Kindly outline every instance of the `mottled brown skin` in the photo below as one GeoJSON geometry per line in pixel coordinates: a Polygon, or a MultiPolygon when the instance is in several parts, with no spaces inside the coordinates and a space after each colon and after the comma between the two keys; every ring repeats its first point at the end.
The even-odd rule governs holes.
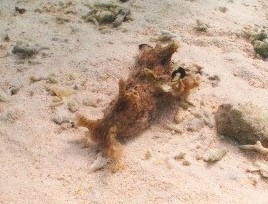
{"type": "Polygon", "coordinates": [[[145,44],[140,46],[140,53],[137,59],[136,65],[133,70],[130,76],[126,81],[122,80],[119,81],[119,94],[116,100],[113,101],[108,108],[102,120],[92,121],[81,115],[78,115],[78,125],[86,127],[89,129],[89,134],[90,140],[102,145],[106,156],[111,158],[113,160],[117,160],[120,156],[120,144],[117,140],[117,137],[131,137],[139,135],[149,127],[160,116],[173,105],[178,103],[181,98],[184,99],[188,95],[190,90],[198,85],[196,78],[192,75],[187,76],[174,82],[173,83],[171,77],[174,70],[171,62],[171,58],[178,48],[178,45],[175,41],[164,47],[159,46],[153,48],[145,44]],[[162,85],[167,83],[171,89],[170,91],[163,90],[162,85]]]}

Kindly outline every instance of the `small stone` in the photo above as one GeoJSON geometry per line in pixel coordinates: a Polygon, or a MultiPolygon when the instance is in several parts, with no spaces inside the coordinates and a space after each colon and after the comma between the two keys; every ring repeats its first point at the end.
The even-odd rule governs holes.
{"type": "Polygon", "coordinates": [[[79,107],[78,103],[74,101],[70,101],[70,103],[69,101],[67,105],[69,110],[74,113],[74,112],[78,111],[79,107]]]}
{"type": "Polygon", "coordinates": [[[15,87],[14,86],[11,90],[11,95],[14,95],[18,93],[20,89],[15,87]]]}
{"type": "Polygon", "coordinates": [[[207,152],[203,159],[205,162],[212,163],[216,162],[222,159],[225,154],[227,153],[225,149],[224,149],[214,148],[216,149],[212,149],[207,152]]]}
{"type": "Polygon", "coordinates": [[[8,96],[2,88],[0,88],[0,102],[8,102],[9,101],[9,97],[8,96]]]}
{"type": "Polygon", "coordinates": [[[185,160],[181,163],[185,166],[190,166],[191,164],[189,161],[185,160]]]}
{"type": "Polygon", "coordinates": [[[178,155],[174,156],[174,159],[178,161],[184,159],[184,158],[186,154],[185,152],[180,152],[178,155]]]}

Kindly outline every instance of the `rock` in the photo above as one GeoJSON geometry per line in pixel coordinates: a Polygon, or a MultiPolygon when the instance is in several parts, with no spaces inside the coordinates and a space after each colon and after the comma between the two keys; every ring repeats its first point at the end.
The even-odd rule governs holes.
{"type": "Polygon", "coordinates": [[[9,97],[8,96],[2,88],[0,88],[0,102],[5,102],[9,101],[9,97]]]}
{"type": "Polygon", "coordinates": [[[212,149],[207,152],[203,159],[206,162],[213,163],[218,161],[221,160],[226,153],[226,150],[224,149],[214,148],[216,149],[212,149]]]}
{"type": "Polygon", "coordinates": [[[226,104],[220,105],[215,115],[215,120],[218,133],[226,136],[234,138],[242,144],[251,144],[249,143],[255,144],[258,140],[262,143],[268,142],[268,111],[264,110],[257,106],[251,103],[245,104],[226,104]]]}
{"type": "Polygon", "coordinates": [[[14,47],[12,51],[13,53],[17,55],[22,59],[30,58],[37,54],[38,54],[39,51],[43,49],[49,49],[45,47],[41,47],[37,45],[30,45],[30,44],[26,42],[18,41],[14,47]]]}
{"type": "Polygon", "coordinates": [[[78,103],[74,101],[70,101],[70,103],[69,101],[67,105],[69,110],[74,113],[74,112],[78,111],[79,107],[78,103]]]}

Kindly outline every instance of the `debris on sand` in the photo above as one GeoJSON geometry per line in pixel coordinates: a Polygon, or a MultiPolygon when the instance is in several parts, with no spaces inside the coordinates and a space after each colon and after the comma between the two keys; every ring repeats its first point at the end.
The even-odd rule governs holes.
{"type": "Polygon", "coordinates": [[[10,95],[15,95],[19,92],[20,88],[18,87],[12,87],[10,93],[12,94],[10,95]]]}
{"type": "Polygon", "coordinates": [[[168,31],[162,30],[160,35],[159,36],[155,38],[151,38],[150,41],[152,42],[156,42],[158,41],[163,42],[167,42],[173,40],[177,37],[176,35],[168,31]]]}
{"type": "Polygon", "coordinates": [[[266,40],[260,41],[258,40],[253,42],[254,49],[256,53],[260,55],[262,58],[266,59],[268,56],[268,38],[264,39],[266,40]]]}
{"type": "Polygon", "coordinates": [[[102,152],[99,152],[96,159],[92,165],[90,167],[90,172],[95,172],[103,168],[109,161],[109,159],[108,159],[104,157],[103,158],[102,152]]]}
{"type": "Polygon", "coordinates": [[[203,32],[207,32],[207,31],[209,27],[209,25],[204,23],[198,19],[196,21],[196,25],[195,29],[198,31],[203,32]]]}
{"type": "Polygon", "coordinates": [[[210,163],[214,163],[220,160],[224,157],[227,152],[225,149],[215,148],[216,149],[212,149],[207,152],[203,159],[206,162],[210,163]]]}
{"type": "Polygon", "coordinates": [[[5,91],[1,88],[0,89],[0,102],[8,102],[9,100],[9,98],[5,91]]]}
{"type": "Polygon", "coordinates": [[[268,148],[263,147],[263,146],[260,141],[257,141],[255,145],[243,145],[239,146],[240,149],[247,150],[254,150],[262,154],[267,155],[268,153],[268,148]]]}
{"type": "Polygon", "coordinates": [[[78,111],[79,107],[78,103],[75,101],[69,101],[67,104],[69,110],[74,113],[74,112],[78,111]]]}
{"type": "Polygon", "coordinates": [[[22,118],[25,114],[25,111],[20,108],[14,108],[10,110],[8,110],[4,113],[0,115],[0,120],[5,121],[10,123],[14,123],[18,120],[22,118]]]}
{"type": "Polygon", "coordinates": [[[122,7],[116,4],[112,3],[96,3],[92,6],[90,6],[90,11],[86,15],[82,17],[86,22],[92,22],[98,25],[109,25],[109,24],[115,27],[121,26],[122,22],[129,20],[131,12],[130,9],[122,7]]]}
{"type": "Polygon", "coordinates": [[[211,82],[212,87],[218,87],[220,80],[219,76],[215,75],[211,76],[208,76],[208,78],[211,82]]]}
{"type": "Polygon", "coordinates": [[[245,104],[224,104],[219,106],[217,111],[215,114],[215,120],[217,128],[218,133],[226,136],[234,138],[242,144],[253,144],[259,141],[262,143],[268,142],[268,111],[261,108],[251,103],[247,103],[245,104]]]}
{"type": "Polygon", "coordinates": [[[249,28],[245,28],[244,31],[243,31],[246,36],[250,40],[252,45],[253,45],[255,52],[264,59],[266,59],[268,56],[268,35],[267,31],[263,30],[262,30],[259,32],[255,30],[249,28]]]}
{"type": "Polygon", "coordinates": [[[186,155],[186,153],[184,152],[180,152],[180,153],[174,156],[174,159],[178,161],[184,159],[184,158],[186,155]]]}
{"type": "Polygon", "coordinates": [[[70,22],[70,19],[66,17],[61,16],[57,16],[56,19],[55,18],[57,24],[62,25],[66,23],[70,22]]]}
{"type": "Polygon", "coordinates": [[[30,45],[30,44],[26,42],[18,41],[14,47],[12,51],[13,53],[17,55],[22,59],[30,58],[39,53],[39,51],[43,50],[44,49],[49,49],[45,47],[41,47],[38,45],[30,45]]]}
{"type": "Polygon", "coordinates": [[[58,83],[58,79],[57,81],[56,76],[55,74],[51,74],[48,76],[31,76],[30,79],[31,83],[35,83],[43,80],[46,80],[47,83],[55,84],[58,83]]]}
{"type": "MultiPolygon", "coordinates": [[[[171,60],[172,55],[178,50],[178,42],[174,41],[165,46],[158,45],[154,48],[148,45],[143,44],[139,46],[140,52],[136,62],[135,68],[127,80],[119,80],[119,92],[118,96],[107,109],[102,119],[96,120],[91,120],[82,115],[77,115],[77,122],[79,126],[83,126],[89,129],[88,137],[93,141],[102,145],[104,153],[104,155],[116,161],[119,159],[117,152],[121,144],[117,141],[117,137],[130,137],[137,136],[150,127],[153,122],[156,122],[159,117],[165,114],[168,114],[174,105],[178,105],[178,100],[186,101],[192,89],[193,89],[199,85],[198,76],[190,72],[174,79],[174,76],[178,73],[178,68],[171,60]],[[168,89],[164,89],[163,86],[168,87],[168,89]]],[[[182,67],[181,69],[186,72],[182,67]]]]}
{"type": "Polygon", "coordinates": [[[35,12],[42,13],[62,14],[75,14],[77,13],[75,9],[75,3],[73,1],[69,1],[65,2],[65,3],[61,1],[61,2],[50,3],[45,3],[45,5],[44,5],[39,8],[35,9],[35,12]]]}
{"type": "Polygon", "coordinates": [[[20,14],[24,14],[26,11],[26,9],[22,8],[20,8],[16,6],[15,8],[15,12],[18,12],[20,14]]]}
{"type": "Polygon", "coordinates": [[[47,91],[51,92],[52,94],[57,96],[62,99],[64,98],[62,97],[67,97],[73,94],[73,90],[68,88],[55,85],[49,85],[51,86],[46,86],[47,91]]]}

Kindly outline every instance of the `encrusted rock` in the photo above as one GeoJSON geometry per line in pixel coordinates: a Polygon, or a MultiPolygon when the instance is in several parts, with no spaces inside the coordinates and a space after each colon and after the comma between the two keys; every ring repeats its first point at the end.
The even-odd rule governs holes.
{"type": "Polygon", "coordinates": [[[215,115],[215,119],[218,133],[226,136],[234,138],[243,144],[256,143],[257,141],[264,142],[264,143],[268,141],[268,111],[264,110],[257,106],[251,103],[245,104],[226,104],[220,105],[215,115]]]}

